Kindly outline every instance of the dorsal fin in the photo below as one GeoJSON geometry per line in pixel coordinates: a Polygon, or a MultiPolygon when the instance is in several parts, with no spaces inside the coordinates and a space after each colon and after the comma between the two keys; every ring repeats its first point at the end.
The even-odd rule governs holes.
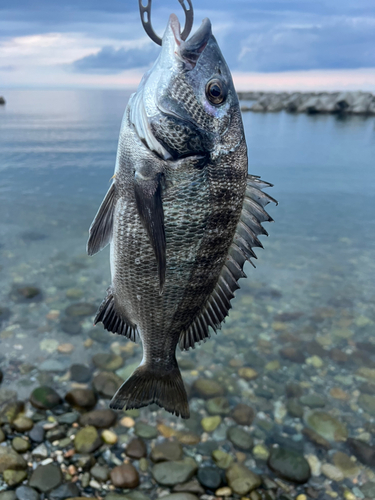
{"type": "Polygon", "coordinates": [[[257,258],[252,247],[263,247],[257,236],[262,234],[269,235],[260,223],[273,220],[263,208],[270,202],[278,203],[267,194],[262,192],[263,188],[273,186],[268,183],[260,180],[259,177],[248,175],[246,191],[241,214],[232,243],[229,249],[226,262],[223,267],[214,290],[203,308],[190,325],[188,329],[182,332],[180,336],[179,345],[181,350],[187,350],[195,347],[195,343],[205,342],[210,336],[209,326],[216,332],[225,320],[231,306],[230,302],[234,296],[235,291],[240,288],[238,280],[246,276],[243,269],[246,260],[253,264],[250,258],[257,258]]]}

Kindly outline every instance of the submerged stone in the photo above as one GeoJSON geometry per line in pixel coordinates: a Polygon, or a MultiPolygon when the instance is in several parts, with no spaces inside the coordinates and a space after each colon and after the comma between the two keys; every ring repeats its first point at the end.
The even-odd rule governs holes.
{"type": "Polygon", "coordinates": [[[101,396],[105,398],[112,398],[115,393],[122,384],[123,380],[115,374],[111,372],[102,372],[94,377],[93,382],[93,386],[96,392],[101,396]]]}
{"type": "Polygon", "coordinates": [[[0,446],[0,473],[4,473],[4,471],[8,469],[19,470],[27,469],[27,464],[23,457],[20,455],[13,449],[9,446],[0,446]]]}
{"type": "Polygon", "coordinates": [[[152,470],[152,475],[158,484],[165,486],[173,486],[187,481],[193,477],[198,468],[197,463],[192,458],[188,457],[183,460],[175,461],[162,462],[155,464],[152,470]]]}
{"type": "Polygon", "coordinates": [[[97,307],[92,304],[86,303],[76,303],[69,306],[65,309],[65,314],[69,317],[81,317],[93,315],[96,311],[97,307]]]}
{"type": "Polygon", "coordinates": [[[35,408],[44,410],[51,409],[59,405],[62,401],[58,393],[52,388],[48,386],[42,386],[35,389],[32,393],[30,397],[30,402],[35,408]]]}
{"type": "Polygon", "coordinates": [[[345,441],[348,435],[347,429],[345,425],[337,419],[331,415],[325,412],[321,411],[312,411],[307,414],[305,418],[306,424],[321,436],[325,439],[329,441],[345,441]]]}
{"type": "Polygon", "coordinates": [[[250,434],[246,431],[239,427],[233,426],[228,429],[227,434],[228,438],[236,448],[243,450],[250,450],[253,446],[253,440],[250,434]]]}
{"type": "Polygon", "coordinates": [[[226,478],[228,482],[229,487],[237,494],[243,496],[259,487],[262,483],[261,477],[248,469],[244,465],[238,464],[233,464],[226,472],[226,478]]]}
{"type": "Polygon", "coordinates": [[[236,423],[241,425],[245,425],[247,426],[251,425],[255,417],[255,413],[253,409],[249,406],[245,404],[240,403],[235,406],[231,413],[231,416],[236,423]]]}
{"type": "Polygon", "coordinates": [[[222,483],[222,476],[221,472],[217,467],[203,467],[199,468],[197,476],[198,480],[203,487],[207,489],[215,491],[222,483]]]}
{"type": "Polygon", "coordinates": [[[268,466],[279,476],[284,479],[298,483],[304,483],[308,481],[311,475],[310,467],[307,461],[302,454],[297,452],[297,451],[279,447],[280,448],[272,448],[268,461],[268,466]]]}
{"type": "Polygon", "coordinates": [[[223,386],[214,380],[210,379],[206,379],[200,378],[195,381],[192,388],[192,392],[199,397],[206,399],[224,395],[224,390],[223,386]]]}
{"type": "Polygon", "coordinates": [[[40,492],[44,493],[53,489],[57,487],[61,483],[63,479],[61,471],[58,465],[52,464],[45,465],[40,465],[34,470],[32,474],[29,482],[29,486],[35,488],[40,492]]]}
{"type": "Polygon", "coordinates": [[[117,419],[117,413],[110,409],[97,409],[99,410],[94,410],[84,414],[80,416],[79,422],[81,426],[93,426],[97,428],[106,429],[113,426],[117,419]]]}
{"type": "Polygon", "coordinates": [[[136,488],[139,484],[139,475],[137,471],[133,465],[129,464],[123,464],[116,467],[110,472],[110,476],[112,484],[117,487],[122,488],[136,488]]]}
{"type": "Polygon", "coordinates": [[[225,397],[219,397],[221,396],[217,397],[211,398],[206,401],[206,408],[207,410],[210,415],[225,415],[229,414],[230,410],[229,402],[228,401],[225,397]]]}
{"type": "Polygon", "coordinates": [[[80,430],[79,430],[75,437],[74,444],[75,448],[78,453],[91,453],[101,446],[102,441],[95,427],[91,426],[88,426],[80,430]]]}

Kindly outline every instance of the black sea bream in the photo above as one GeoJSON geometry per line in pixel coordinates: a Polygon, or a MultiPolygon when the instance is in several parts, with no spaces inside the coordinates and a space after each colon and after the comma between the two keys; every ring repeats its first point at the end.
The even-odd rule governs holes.
{"type": "Polygon", "coordinates": [[[87,252],[92,255],[110,243],[112,283],[95,319],[95,323],[102,322],[107,330],[124,336],[134,341],[140,338],[143,344],[143,358],[139,366],[113,397],[109,407],[116,409],[143,407],[154,402],[168,411],[184,418],[190,417],[187,396],[176,359],[176,347],[186,350],[210,337],[210,329],[216,332],[227,315],[240,278],[245,276],[243,270],[244,262],[255,256],[251,247],[262,246],[256,236],[267,233],[260,223],[272,220],[263,208],[273,199],[260,190],[271,185],[248,173],[247,150],[238,99],[232,81],[231,74],[212,33],[210,20],[205,19],[197,32],[186,41],[181,40],[179,22],[173,13],[163,38],[161,53],[153,66],[145,75],[136,93],[132,95],[125,112],[120,134],[114,180],[91,226],[87,252]]]}

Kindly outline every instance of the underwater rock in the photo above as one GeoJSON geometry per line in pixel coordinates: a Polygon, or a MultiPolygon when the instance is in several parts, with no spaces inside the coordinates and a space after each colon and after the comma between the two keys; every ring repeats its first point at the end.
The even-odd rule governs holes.
{"type": "Polygon", "coordinates": [[[93,426],[97,428],[106,429],[113,426],[116,422],[117,416],[116,412],[110,409],[97,409],[99,410],[94,410],[81,415],[79,422],[81,426],[93,426]]]}
{"type": "Polygon", "coordinates": [[[255,413],[253,409],[249,406],[245,404],[240,403],[235,406],[231,413],[231,416],[236,423],[240,425],[247,425],[247,426],[251,425],[255,417],[255,413]]]}
{"type": "Polygon", "coordinates": [[[93,356],[92,360],[95,366],[100,369],[107,371],[115,371],[119,369],[119,368],[123,366],[124,362],[123,358],[119,355],[108,353],[99,353],[93,356]]]}
{"type": "Polygon", "coordinates": [[[228,438],[236,448],[243,450],[250,450],[253,446],[253,439],[251,435],[246,431],[240,427],[233,426],[228,428],[227,435],[228,438]]]}
{"type": "Polygon", "coordinates": [[[116,467],[110,472],[110,478],[113,485],[119,488],[128,488],[132,489],[137,487],[139,484],[139,475],[137,471],[133,465],[129,464],[123,464],[116,467]]]}
{"type": "Polygon", "coordinates": [[[16,470],[20,470],[27,469],[27,464],[23,457],[20,455],[13,449],[9,446],[0,446],[0,473],[2,473],[6,470],[11,469],[16,470]]]}
{"type": "Polygon", "coordinates": [[[233,490],[233,492],[239,495],[244,496],[248,493],[259,487],[262,483],[261,477],[248,469],[244,465],[238,464],[233,464],[227,469],[226,474],[226,478],[228,482],[229,487],[233,490]]]}
{"type": "Polygon", "coordinates": [[[39,465],[33,472],[30,479],[29,484],[30,487],[34,488],[43,493],[45,493],[60,485],[63,479],[61,471],[58,465],[50,464],[46,465],[39,465]]]}
{"type": "Polygon", "coordinates": [[[211,398],[206,401],[206,406],[207,412],[211,415],[226,415],[230,413],[230,408],[228,400],[224,397],[221,396],[217,397],[211,398]]]}
{"type": "Polygon", "coordinates": [[[155,445],[151,450],[150,458],[154,463],[158,463],[164,461],[177,461],[182,459],[183,454],[183,450],[181,444],[176,441],[165,441],[155,445]]]}
{"type": "Polygon", "coordinates": [[[214,380],[210,379],[205,379],[201,378],[194,381],[192,389],[192,393],[202,398],[207,399],[215,397],[224,395],[224,390],[223,386],[214,380]]]}
{"type": "Polygon", "coordinates": [[[62,402],[62,400],[58,393],[52,388],[48,386],[42,386],[35,389],[31,394],[30,398],[30,402],[35,408],[44,410],[48,410],[52,409],[58,405],[62,402]]]}
{"type": "Polygon", "coordinates": [[[280,447],[278,448],[272,448],[268,461],[268,466],[279,476],[284,479],[301,484],[307,482],[311,475],[310,467],[307,461],[302,454],[296,451],[280,447]]]}
{"type": "Polygon", "coordinates": [[[87,410],[91,410],[95,407],[97,400],[95,393],[90,389],[81,389],[77,388],[72,390],[66,394],[65,399],[69,405],[73,407],[87,410]]]}
{"type": "Polygon", "coordinates": [[[137,421],[134,427],[134,431],[137,436],[142,438],[145,439],[153,439],[157,437],[158,433],[157,429],[154,427],[141,421],[137,421]]]}
{"type": "Polygon", "coordinates": [[[139,459],[147,456],[147,447],[145,443],[142,439],[138,437],[131,440],[127,445],[125,451],[126,455],[131,458],[135,459],[139,459]]]}
{"type": "Polygon", "coordinates": [[[215,491],[222,483],[222,478],[221,471],[215,467],[207,466],[209,467],[203,467],[199,468],[197,475],[197,479],[204,488],[215,491]]]}
{"type": "Polygon", "coordinates": [[[19,486],[16,490],[16,494],[17,500],[39,500],[40,496],[38,492],[32,488],[28,486],[22,485],[23,486],[19,486]]]}
{"type": "Polygon", "coordinates": [[[71,380],[76,381],[74,382],[84,383],[88,382],[91,378],[92,373],[91,369],[87,366],[82,364],[72,364],[69,370],[70,372],[70,376],[71,380]]]}
{"type": "Polygon", "coordinates": [[[187,481],[193,477],[198,468],[196,462],[192,458],[188,457],[183,460],[175,461],[166,461],[155,464],[152,470],[152,475],[157,483],[163,486],[173,486],[187,481]]]}
{"type": "Polygon", "coordinates": [[[91,453],[100,447],[102,443],[102,441],[95,427],[93,426],[88,426],[80,430],[79,430],[75,437],[74,442],[75,450],[79,453],[91,453]]]}
{"type": "Polygon", "coordinates": [[[102,372],[94,377],[93,382],[93,386],[95,391],[101,396],[109,399],[113,397],[118,388],[122,385],[123,381],[120,377],[115,374],[111,372],[102,372]]]}
{"type": "Polygon", "coordinates": [[[97,307],[94,305],[89,303],[85,303],[81,302],[83,303],[78,303],[72,304],[65,309],[65,312],[66,316],[76,318],[82,317],[89,316],[93,315],[97,310],[97,307]]]}
{"type": "Polygon", "coordinates": [[[345,441],[348,435],[347,429],[345,425],[337,419],[331,415],[325,412],[316,410],[318,411],[310,411],[305,417],[305,421],[307,425],[325,439],[331,442],[334,441],[345,441]]]}
{"type": "Polygon", "coordinates": [[[31,285],[25,285],[19,286],[14,285],[11,291],[10,296],[11,299],[16,302],[34,302],[42,300],[42,293],[40,289],[35,286],[31,285]]]}

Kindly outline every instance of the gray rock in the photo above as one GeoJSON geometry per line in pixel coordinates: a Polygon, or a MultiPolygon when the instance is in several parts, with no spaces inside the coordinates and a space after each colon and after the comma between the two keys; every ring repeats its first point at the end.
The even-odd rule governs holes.
{"type": "Polygon", "coordinates": [[[28,486],[22,485],[23,486],[19,486],[16,490],[16,496],[18,500],[39,500],[40,496],[38,492],[34,489],[28,486]]]}
{"type": "Polygon", "coordinates": [[[56,488],[51,491],[48,496],[49,496],[49,500],[63,500],[67,498],[72,498],[81,497],[80,492],[78,488],[75,483],[73,483],[69,482],[69,483],[62,484],[56,488]]]}
{"type": "Polygon", "coordinates": [[[41,425],[35,425],[31,431],[29,432],[29,436],[32,441],[36,443],[42,443],[44,439],[45,433],[45,431],[41,425]]]}
{"type": "Polygon", "coordinates": [[[254,473],[241,464],[232,464],[226,471],[226,477],[228,484],[232,489],[234,493],[243,496],[259,487],[261,485],[262,481],[260,476],[254,473]]]}
{"type": "Polygon", "coordinates": [[[35,488],[40,492],[44,493],[53,489],[57,487],[61,483],[63,479],[61,471],[58,465],[51,464],[38,466],[33,472],[29,482],[29,486],[35,488]]]}
{"type": "Polygon", "coordinates": [[[93,378],[93,386],[96,392],[101,396],[108,399],[113,397],[118,388],[122,385],[123,381],[119,376],[111,372],[102,372],[93,378]]]}
{"type": "Polygon", "coordinates": [[[307,406],[311,408],[321,408],[325,406],[326,402],[324,398],[318,394],[310,394],[300,397],[299,401],[302,405],[307,406]]]}
{"type": "Polygon", "coordinates": [[[109,476],[109,471],[108,467],[99,465],[100,464],[95,464],[95,465],[90,471],[91,476],[100,481],[104,482],[108,480],[109,476]]]}
{"type": "Polygon", "coordinates": [[[97,307],[92,304],[86,303],[76,303],[71,305],[66,308],[65,313],[68,317],[72,317],[77,318],[82,317],[89,316],[93,315],[96,311],[97,307]]]}
{"type": "Polygon", "coordinates": [[[308,426],[320,435],[325,439],[331,442],[334,441],[345,441],[348,435],[347,429],[345,425],[337,419],[328,413],[322,411],[316,410],[317,411],[312,411],[305,415],[305,421],[308,426]]]}
{"type": "Polygon", "coordinates": [[[95,407],[97,400],[96,395],[93,390],[89,389],[81,388],[72,389],[72,390],[66,394],[65,399],[70,406],[80,409],[90,410],[95,407]]]}
{"type": "Polygon", "coordinates": [[[48,457],[49,455],[48,449],[44,443],[41,443],[40,445],[35,448],[34,449],[32,452],[32,456],[35,458],[44,459],[48,457]]]}
{"type": "Polygon", "coordinates": [[[228,429],[227,434],[228,438],[236,448],[243,450],[250,450],[253,446],[253,440],[251,436],[248,432],[241,428],[236,426],[233,426],[228,429]]]}
{"type": "Polygon", "coordinates": [[[84,414],[80,417],[79,422],[81,426],[91,425],[97,428],[101,428],[105,429],[111,427],[115,424],[117,418],[117,414],[113,411],[109,409],[101,409],[97,410],[94,410],[84,414]]]}
{"type": "Polygon", "coordinates": [[[153,462],[158,463],[164,461],[174,461],[181,460],[183,455],[183,450],[181,444],[175,441],[166,441],[159,443],[154,446],[151,451],[150,457],[153,462]]]}
{"type": "Polygon", "coordinates": [[[152,470],[152,475],[155,480],[159,484],[163,486],[173,486],[180,483],[183,483],[191,479],[196,472],[198,468],[197,463],[191,458],[189,457],[179,461],[174,461],[162,462],[155,464],[152,470]]]}
{"type": "Polygon", "coordinates": [[[284,479],[298,483],[304,483],[308,481],[311,475],[310,466],[302,454],[293,450],[279,447],[281,448],[272,448],[268,461],[268,466],[279,476],[284,479]]]}
{"type": "Polygon", "coordinates": [[[63,372],[66,370],[66,366],[63,363],[53,359],[48,359],[41,363],[38,367],[39,371],[56,372],[63,372]]]}
{"type": "Polygon", "coordinates": [[[215,491],[222,483],[222,477],[221,472],[218,468],[214,467],[200,467],[198,471],[197,476],[198,480],[203,487],[207,489],[215,491]]]}
{"type": "Polygon", "coordinates": [[[71,380],[81,383],[85,383],[89,381],[91,379],[92,371],[88,366],[81,364],[74,364],[69,368],[71,380]]]}
{"type": "Polygon", "coordinates": [[[0,492],[0,500],[16,500],[16,495],[15,491],[7,490],[9,491],[4,491],[0,492]]]}
{"type": "Polygon", "coordinates": [[[157,429],[156,428],[145,423],[141,421],[137,421],[135,425],[134,430],[135,434],[139,437],[143,438],[144,439],[153,439],[157,437],[158,433],[157,429]]]}

